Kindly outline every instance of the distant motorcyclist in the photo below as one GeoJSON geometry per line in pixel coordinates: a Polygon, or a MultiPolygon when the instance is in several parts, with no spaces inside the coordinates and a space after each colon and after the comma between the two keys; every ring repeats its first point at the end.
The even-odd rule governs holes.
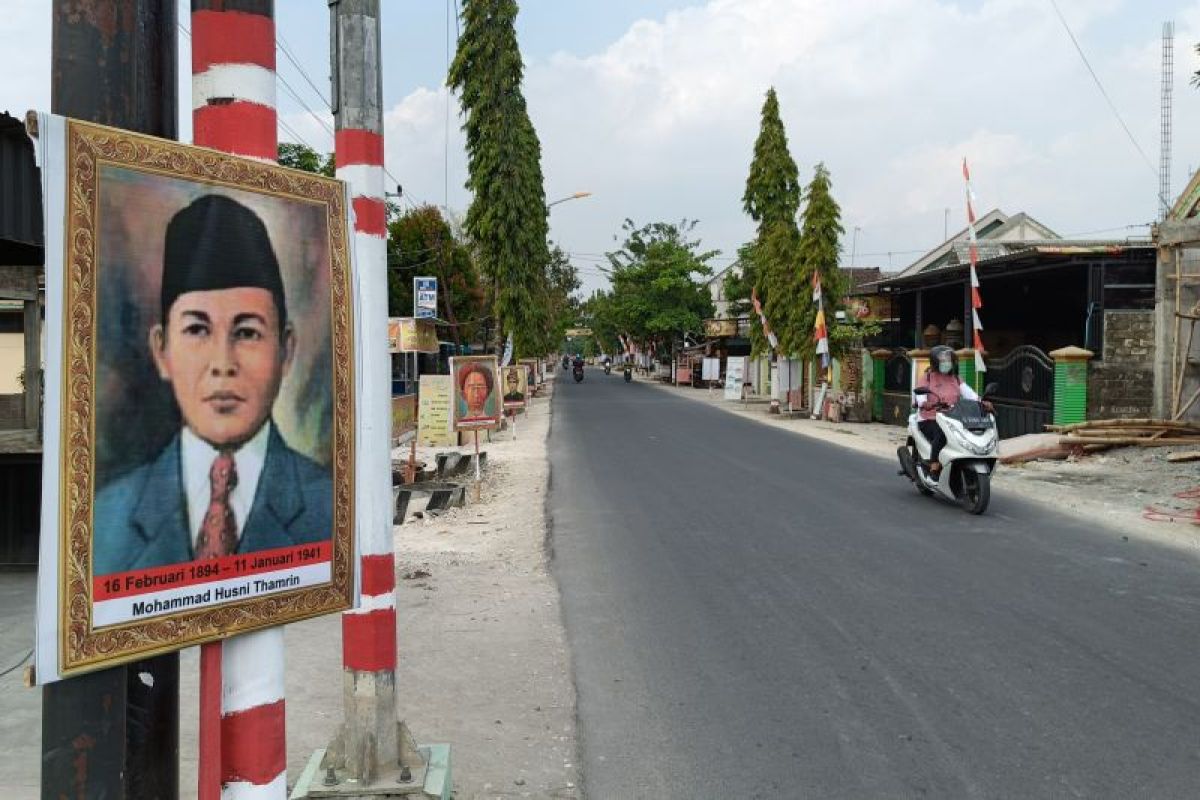
{"type": "MultiPolygon", "coordinates": [[[[916,395],[915,402],[919,410],[918,428],[931,446],[929,472],[936,476],[942,468],[938,458],[946,442],[945,435],[936,421],[937,412],[953,407],[960,399],[980,400],[979,395],[959,377],[957,354],[950,346],[938,345],[930,350],[930,365],[918,381],[917,385],[928,389],[930,393],[916,395]]],[[[982,401],[983,409],[991,414],[992,406],[988,401],[982,401]]]]}

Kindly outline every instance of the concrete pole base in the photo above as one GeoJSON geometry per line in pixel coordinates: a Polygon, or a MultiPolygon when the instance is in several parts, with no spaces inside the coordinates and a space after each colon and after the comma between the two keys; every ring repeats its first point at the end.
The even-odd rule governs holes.
{"type": "MultiPolygon", "coordinates": [[[[436,744],[420,745],[413,744],[413,761],[419,760],[421,767],[406,774],[398,767],[368,783],[348,778],[345,771],[332,765],[337,759],[330,749],[320,749],[314,752],[289,796],[290,800],[303,800],[307,798],[336,798],[340,800],[378,800],[382,798],[407,798],[411,800],[449,800],[452,796],[451,765],[451,749],[449,744],[436,744]]],[[[412,741],[402,722],[401,741],[412,741]]]]}

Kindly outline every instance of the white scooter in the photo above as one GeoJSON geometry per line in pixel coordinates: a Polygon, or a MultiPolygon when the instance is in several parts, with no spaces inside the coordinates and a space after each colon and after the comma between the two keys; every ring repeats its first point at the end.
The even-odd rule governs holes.
{"type": "MultiPolygon", "coordinates": [[[[929,469],[932,446],[922,434],[918,425],[919,415],[916,410],[909,417],[907,442],[897,450],[902,474],[908,477],[922,495],[929,496],[936,492],[953,501],[958,501],[970,514],[982,514],[987,508],[990,498],[990,478],[999,457],[999,438],[994,415],[985,411],[982,401],[961,399],[952,407],[941,406],[934,418],[947,439],[938,459],[942,466],[939,475],[933,475],[929,469]]],[[[913,394],[928,396],[926,402],[937,402],[937,396],[924,387],[918,387],[913,394]]],[[[999,386],[990,383],[984,390],[984,398],[994,393],[999,386]]]]}

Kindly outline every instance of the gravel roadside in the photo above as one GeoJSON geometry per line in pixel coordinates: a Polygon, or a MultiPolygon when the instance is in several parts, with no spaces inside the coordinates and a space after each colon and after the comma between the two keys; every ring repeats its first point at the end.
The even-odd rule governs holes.
{"type": "MultiPolygon", "coordinates": [[[[453,781],[456,800],[492,798],[579,798],[575,713],[575,693],[556,583],[548,570],[545,502],[549,471],[546,449],[553,387],[552,383],[518,420],[515,441],[511,430],[492,433],[490,442],[480,444],[489,456],[478,502],[473,487],[468,488],[468,505],[433,517],[414,518],[394,528],[398,569],[399,663],[397,682],[410,729],[423,741],[449,742],[453,749],[453,781]]],[[[435,450],[421,449],[418,458],[432,464],[435,450]]],[[[404,447],[393,454],[398,458],[408,454],[404,447]]]]}

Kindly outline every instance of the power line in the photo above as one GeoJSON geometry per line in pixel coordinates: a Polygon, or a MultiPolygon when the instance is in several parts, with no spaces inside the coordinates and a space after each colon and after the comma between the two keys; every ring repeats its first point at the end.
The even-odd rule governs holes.
{"type": "Polygon", "coordinates": [[[300,73],[303,78],[322,101],[326,107],[331,108],[331,103],[329,99],[325,97],[305,72],[298,62],[291,53],[288,46],[281,35],[277,39],[277,46],[285,56],[300,73]]]}
{"type": "Polygon", "coordinates": [[[1157,172],[1153,164],[1137,141],[1112,100],[1092,66],[1055,0],[1049,0],[1057,16],[1068,35],[1078,54],[1110,109],[1131,143],[1143,160],[1150,171],[1157,176],[1157,172]]]}
{"type": "Polygon", "coordinates": [[[276,71],[276,76],[279,82],[297,103],[317,121],[325,130],[330,136],[336,138],[335,130],[319,115],[313,111],[280,74],[276,71]]]}
{"type": "MultiPolygon", "coordinates": [[[[303,101],[287,81],[276,70],[275,75],[278,81],[285,87],[288,92],[302,107],[309,114],[332,136],[336,139],[335,131],[317,114],[303,101]]],[[[427,204],[418,196],[410,196],[410,192],[406,191],[401,196],[402,201],[408,203],[411,208],[415,209],[420,205],[427,204]]],[[[304,69],[289,53],[285,53],[307,83],[316,90],[315,85],[304,69]]],[[[299,141],[315,151],[318,150],[291,128],[280,120],[280,125],[299,141]]],[[[384,165],[383,167],[385,174],[397,187],[402,184],[391,171],[384,165]]],[[[318,95],[327,110],[332,110],[329,101],[318,91],[318,95]]],[[[189,30],[181,23],[177,22],[177,27],[190,39],[191,35],[189,30]]],[[[276,45],[281,45],[277,38],[276,45]]]]}

